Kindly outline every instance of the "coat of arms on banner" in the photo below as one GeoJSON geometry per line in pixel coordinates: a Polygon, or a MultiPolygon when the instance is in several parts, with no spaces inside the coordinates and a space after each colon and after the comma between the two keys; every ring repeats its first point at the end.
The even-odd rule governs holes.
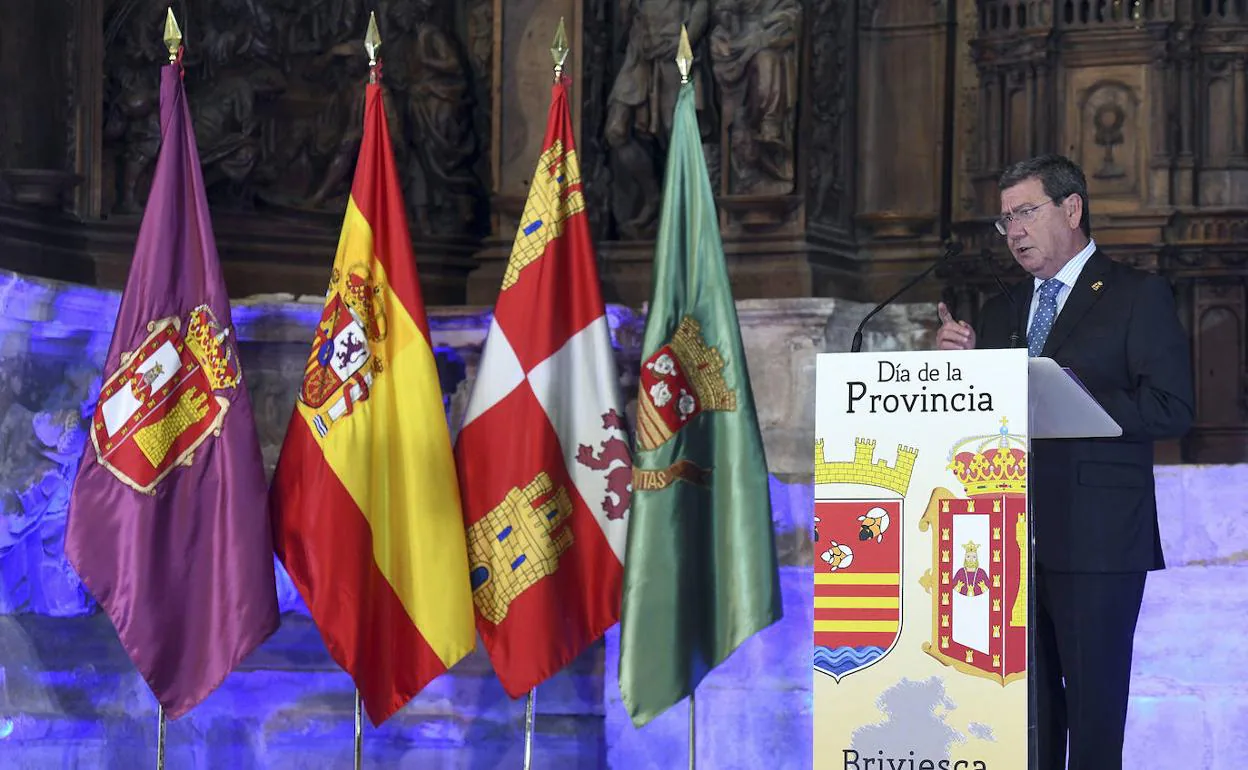
{"type": "Polygon", "coordinates": [[[355,404],[367,400],[375,376],[381,375],[384,366],[372,347],[385,339],[387,332],[386,316],[379,295],[383,288],[376,282],[367,266],[359,264],[349,269],[343,277],[336,268],[331,278],[331,288],[307,363],[299,400],[315,412],[312,420],[319,436],[324,437],[335,422],[350,415],[355,404]]]}
{"type": "Polygon", "coordinates": [[[957,477],[967,496],[959,497],[945,488],[935,488],[919,525],[921,531],[933,532],[933,566],[920,580],[933,598],[931,641],[923,643],[924,652],[965,674],[993,679],[1003,685],[1025,678],[1027,659],[1027,520],[1027,470],[1026,437],[1008,432],[1008,420],[1002,419],[999,433],[963,439],[951,449],[948,469],[957,477]]]}
{"type": "Polygon", "coordinates": [[[918,450],[899,445],[895,464],[890,468],[885,460],[875,461],[875,441],[859,437],[854,443],[852,460],[826,462],[824,440],[816,441],[816,490],[835,484],[844,496],[817,495],[815,505],[814,668],[837,679],[865,668],[886,656],[894,648],[902,628],[902,580],[903,504],[918,450]]]}
{"type": "Polygon", "coordinates": [[[218,433],[230,404],[228,394],[239,385],[241,375],[227,329],[223,329],[208,305],[199,305],[188,314],[186,336],[182,335],[182,320],[174,315],[148,323],[149,336],[134,350],[121,355],[119,368],[104,381],[92,423],[91,438],[99,463],[129,487],[143,493],[153,493],[158,483],[177,467],[192,465],[195,450],[211,435],[218,433]]]}

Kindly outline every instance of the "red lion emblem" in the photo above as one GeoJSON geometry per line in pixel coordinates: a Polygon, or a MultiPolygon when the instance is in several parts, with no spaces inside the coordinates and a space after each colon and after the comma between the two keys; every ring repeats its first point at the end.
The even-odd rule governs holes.
{"type": "Polygon", "coordinates": [[[601,450],[596,454],[590,446],[582,444],[578,447],[577,462],[593,470],[604,471],[610,468],[606,475],[608,483],[607,494],[602,501],[602,508],[609,520],[617,520],[624,517],[630,506],[632,473],[631,454],[627,440],[627,429],[622,417],[613,409],[602,415],[603,428],[616,433],[600,443],[601,450]]]}

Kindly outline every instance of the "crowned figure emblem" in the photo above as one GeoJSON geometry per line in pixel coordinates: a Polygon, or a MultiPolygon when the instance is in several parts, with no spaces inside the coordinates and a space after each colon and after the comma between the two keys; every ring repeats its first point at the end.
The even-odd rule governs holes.
{"type": "Polygon", "coordinates": [[[964,596],[978,596],[988,591],[989,577],[987,571],[980,567],[978,553],[979,545],[972,541],[968,541],[962,546],[965,552],[963,566],[957,570],[954,576],[954,591],[964,596]]]}

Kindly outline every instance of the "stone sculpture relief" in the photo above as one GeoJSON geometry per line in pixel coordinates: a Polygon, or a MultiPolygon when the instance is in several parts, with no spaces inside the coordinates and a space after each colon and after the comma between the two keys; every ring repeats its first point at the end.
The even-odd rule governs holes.
{"type": "Polygon", "coordinates": [[[712,125],[704,40],[709,25],[710,3],[706,0],[622,0],[616,28],[627,39],[623,60],[609,95],[604,135],[610,149],[613,186],[611,207],[619,234],[626,239],[653,238],[657,225],[664,164],[671,131],[671,120],[681,79],[675,60],[681,25],[685,23],[695,55],[697,102],[704,127],[712,125]]]}
{"type": "Polygon", "coordinates": [[[492,0],[467,0],[466,5],[465,37],[467,56],[472,69],[472,79],[475,86],[474,118],[480,151],[477,162],[478,174],[483,181],[483,188],[488,188],[490,176],[491,131],[491,95],[490,86],[493,74],[494,49],[494,9],[492,0]]]}
{"type": "Polygon", "coordinates": [[[735,194],[785,195],[793,191],[796,129],[796,104],[799,96],[798,63],[802,10],[798,0],[716,0],[709,48],[714,74],[721,91],[723,119],[728,128],[731,152],[730,189],[735,194]]]}
{"type": "Polygon", "coordinates": [[[433,0],[392,0],[379,6],[386,11],[388,40],[387,80],[394,90],[405,147],[398,160],[405,178],[407,204],[414,214],[414,228],[420,232],[461,232],[475,225],[481,184],[473,169],[479,151],[473,115],[475,99],[471,83],[471,70],[464,47],[441,22],[433,0]]]}
{"type": "MultiPolygon", "coordinates": [[[[186,0],[183,24],[187,86],[210,202],[217,208],[274,207],[294,212],[342,210],[359,147],[367,64],[362,42],[371,5],[358,0],[186,0]]],[[[447,21],[455,14],[452,0],[380,0],[375,7],[382,39],[383,84],[395,150],[414,232],[469,236],[480,232],[485,189],[475,170],[480,156],[475,76],[464,44],[447,21]]],[[[159,67],[168,57],[159,37],[168,3],[163,0],[133,0],[113,6],[106,21],[105,148],[116,174],[107,196],[113,212],[141,212],[159,143],[158,104],[159,67]]]]}
{"type": "Polygon", "coordinates": [[[607,111],[606,99],[612,89],[614,71],[612,14],[619,0],[583,0],[581,83],[586,97],[580,109],[582,130],[579,150],[588,215],[593,236],[598,242],[610,239],[612,231],[612,214],[611,153],[605,134],[607,111]]]}
{"type": "Polygon", "coordinates": [[[167,54],[153,30],[159,30],[166,9],[157,2],[139,0],[120,4],[106,25],[105,46],[104,124],[103,139],[105,147],[114,151],[117,180],[117,194],[112,208],[119,213],[136,213],[140,211],[160,141],[159,112],[159,62],[167,60],[167,54]]]}
{"type": "Polygon", "coordinates": [[[810,89],[810,96],[805,108],[811,111],[809,144],[807,151],[807,209],[809,218],[820,225],[845,228],[850,225],[850,205],[853,180],[847,160],[852,136],[852,119],[848,113],[852,69],[848,52],[855,30],[847,22],[847,0],[813,0],[810,13],[811,23],[809,73],[822,87],[810,89]]]}
{"type": "MultiPolygon", "coordinates": [[[[458,9],[455,0],[206,0],[184,0],[186,79],[210,200],[215,209],[272,209],[295,214],[340,211],[349,188],[362,134],[360,117],[368,68],[361,42],[370,9],[376,10],[382,39],[382,81],[412,228],[416,234],[479,236],[486,227],[489,114],[487,78],[492,75],[493,3],[475,0],[458,9]]],[[[579,115],[587,129],[582,140],[586,179],[600,200],[594,211],[594,232],[599,238],[646,239],[654,237],[679,75],[674,59],[681,23],[687,25],[695,53],[695,85],[700,122],[713,185],[732,194],[782,196],[794,193],[798,66],[804,12],[800,0],[587,0],[583,9],[581,81],[586,98],[579,115]],[[721,154],[720,102],[729,149],[721,154]]],[[[168,58],[160,39],[166,0],[120,0],[107,7],[105,77],[106,210],[133,214],[142,210],[159,142],[159,66],[168,58]]]]}

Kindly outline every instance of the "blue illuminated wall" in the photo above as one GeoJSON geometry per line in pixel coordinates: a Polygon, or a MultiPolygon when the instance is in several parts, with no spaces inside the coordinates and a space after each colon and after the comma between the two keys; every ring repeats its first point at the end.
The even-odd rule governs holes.
{"type": "MultiPolygon", "coordinates": [[[[0,768],[133,768],[155,760],[156,704],[64,556],[63,543],[69,492],[96,399],[119,297],[115,293],[49,283],[0,272],[0,768]]],[[[197,709],[167,727],[169,768],[336,768],[351,767],[353,692],[349,679],[331,661],[290,580],[276,562],[282,627],[197,709]]],[[[478,652],[429,686],[415,702],[377,731],[367,727],[365,754],[371,767],[519,767],[524,703],[510,700],[494,678],[486,658],[478,652]]],[[[265,459],[271,472],[287,423],[320,301],[239,303],[233,314],[265,459]]],[[[602,646],[597,646],[542,688],[537,754],[549,766],[605,765],[602,646]]],[[[431,322],[448,413],[466,397],[467,358],[475,362],[489,314],[460,312],[435,316],[431,322]]],[[[631,316],[614,312],[617,327],[631,316]]]]}
{"type": "MultiPolygon", "coordinates": [[[[154,763],[156,704],[67,563],[62,550],[68,493],[94,402],[118,300],[115,293],[38,281],[0,272],[0,768],[136,768],[154,763]]],[[[1212,770],[1248,769],[1248,587],[1248,469],[1241,466],[1177,466],[1158,469],[1158,487],[1169,570],[1151,576],[1137,642],[1127,768],[1146,770],[1180,749],[1189,766],[1212,770]]],[[[784,620],[751,639],[701,686],[698,702],[699,767],[720,770],[805,770],[811,766],[811,493],[809,470],[795,471],[792,457],[811,458],[807,403],[777,410],[781,401],[806,398],[814,351],[845,348],[835,299],[740,303],[748,353],[774,357],[750,364],[773,470],[772,499],[784,594],[784,620]],[[775,328],[799,314],[815,333],[809,338],[775,328]]],[[[169,768],[350,768],[353,700],[350,680],[331,662],[292,585],[278,568],[283,626],[201,706],[168,726],[169,768]]],[[[620,703],[615,664],[619,638],[615,632],[539,690],[534,768],[672,769],[685,766],[687,714],[683,703],[641,731],[633,729],[620,703]]],[[[367,767],[474,770],[521,767],[523,702],[507,698],[479,652],[442,677],[379,730],[364,730],[367,767]]],[[[321,301],[278,298],[236,304],[234,317],[265,460],[273,468],[321,301]]],[[[490,316],[472,309],[431,310],[431,322],[448,413],[454,426],[464,406],[490,316]]],[[[636,368],[643,320],[624,308],[611,308],[611,322],[626,388],[636,368]]],[[[908,337],[868,342],[905,348],[908,337]]]]}

